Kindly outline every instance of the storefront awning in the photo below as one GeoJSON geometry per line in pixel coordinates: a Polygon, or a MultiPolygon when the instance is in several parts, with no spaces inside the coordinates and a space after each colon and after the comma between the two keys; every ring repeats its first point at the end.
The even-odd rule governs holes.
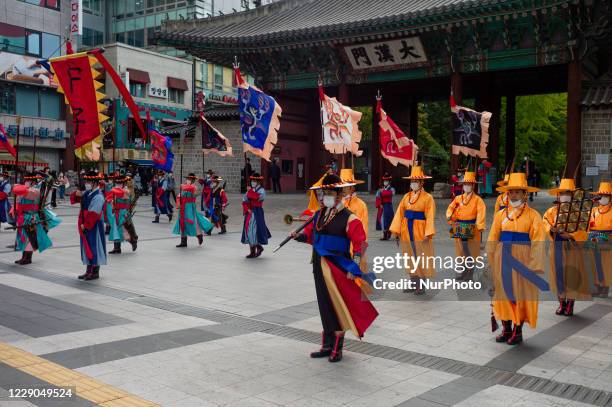
{"type": "Polygon", "coordinates": [[[183,79],[175,78],[171,77],[167,77],[167,87],[169,88],[187,91],[188,89],[187,81],[183,79]]]}
{"type": "Polygon", "coordinates": [[[138,70],[130,68],[126,68],[129,73],[129,78],[130,82],[142,83],[143,84],[148,84],[152,81],[150,81],[149,73],[145,71],[138,70]]]}
{"type": "MultiPolygon", "coordinates": [[[[15,166],[15,158],[7,152],[0,152],[0,165],[10,165],[15,166]]],[[[23,167],[32,166],[32,157],[33,156],[29,155],[19,154],[19,161],[18,166],[23,167]]],[[[35,167],[43,167],[48,166],[48,163],[40,158],[36,157],[34,164],[35,167]]]]}

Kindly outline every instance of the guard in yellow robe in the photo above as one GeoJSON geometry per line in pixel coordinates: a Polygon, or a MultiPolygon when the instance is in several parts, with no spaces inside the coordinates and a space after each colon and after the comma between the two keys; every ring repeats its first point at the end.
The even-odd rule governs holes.
{"type": "MultiPolygon", "coordinates": [[[[499,210],[504,209],[508,206],[508,200],[509,200],[507,192],[502,192],[499,187],[495,189],[500,193],[497,198],[495,204],[494,212],[497,213],[499,210]]],[[[509,176],[507,173],[504,177],[504,180],[498,182],[497,185],[500,187],[507,185],[509,176]]]]}
{"type": "Polygon", "coordinates": [[[544,241],[542,219],[538,212],[528,206],[526,200],[528,192],[536,192],[538,188],[528,186],[525,173],[514,173],[510,175],[508,184],[502,188],[510,196],[509,207],[496,213],[489,235],[487,249],[492,272],[494,292],[493,301],[493,311],[496,318],[502,320],[503,329],[502,334],[496,337],[496,341],[514,345],[522,342],[522,326],[526,321],[532,328],[536,327],[538,312],[538,298],[540,290],[545,291],[549,289],[548,283],[542,278],[544,267],[544,241]]]}
{"type": "Polygon", "coordinates": [[[604,298],[608,298],[609,292],[609,287],[612,282],[612,205],[610,201],[612,194],[612,182],[601,182],[598,191],[591,193],[600,199],[598,199],[598,206],[593,209],[590,221],[588,239],[592,245],[591,253],[595,270],[595,289],[592,296],[598,296],[604,298]]]}
{"type": "MultiPolygon", "coordinates": [[[[447,209],[446,214],[447,221],[451,226],[451,236],[455,241],[455,248],[456,256],[461,257],[470,257],[474,259],[480,255],[480,246],[482,238],[482,234],[485,229],[486,215],[486,206],[483,200],[474,190],[475,185],[478,183],[476,179],[476,172],[465,172],[463,180],[458,182],[462,184],[463,194],[456,196],[447,209]]],[[[457,274],[456,280],[463,281],[468,281],[472,279],[473,273],[473,267],[457,274]]]]}
{"type": "MultiPolygon", "coordinates": [[[[584,259],[584,253],[582,249],[582,245],[575,242],[585,242],[587,235],[585,231],[578,231],[571,233],[565,232],[556,227],[558,214],[558,205],[556,204],[545,211],[543,218],[543,224],[545,235],[550,241],[550,257],[551,271],[549,275],[549,282],[552,291],[556,293],[559,300],[559,308],[555,311],[557,315],[573,316],[574,303],[576,299],[586,300],[590,298],[589,279],[585,272],[584,259]]],[[[573,178],[562,178],[559,187],[549,190],[549,194],[557,197],[557,202],[561,204],[571,202],[573,193],[576,189],[575,182],[573,178]]]]}
{"type": "MultiPolygon", "coordinates": [[[[368,220],[368,209],[366,204],[362,199],[357,196],[356,190],[356,186],[351,186],[344,189],[343,205],[359,218],[363,225],[367,240],[369,223],[368,220]]],[[[352,169],[341,169],[340,176],[344,182],[356,184],[363,184],[364,181],[355,179],[354,174],[352,169]]]]}
{"type": "Polygon", "coordinates": [[[391,233],[400,239],[402,252],[410,256],[425,257],[416,269],[406,269],[416,289],[410,288],[403,292],[413,292],[417,295],[423,294],[424,290],[420,285],[419,280],[434,278],[436,273],[433,260],[434,253],[433,238],[435,234],[435,202],[432,196],[423,190],[424,180],[432,177],[424,175],[422,167],[414,165],[411,169],[410,177],[403,177],[411,181],[410,185],[411,191],[404,195],[398,206],[390,228],[391,233]],[[431,261],[427,261],[427,257],[431,258],[431,261]]]}

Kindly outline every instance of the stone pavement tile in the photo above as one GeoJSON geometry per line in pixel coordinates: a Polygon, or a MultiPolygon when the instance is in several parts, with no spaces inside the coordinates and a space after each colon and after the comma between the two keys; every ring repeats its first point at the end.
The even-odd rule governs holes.
{"type": "Polygon", "coordinates": [[[497,385],[484,389],[484,390],[456,404],[457,407],[472,407],[491,406],[495,407],[512,406],[526,396],[529,392],[524,390],[498,385],[497,385]]]}
{"type": "Polygon", "coordinates": [[[229,405],[233,406],[241,400],[245,399],[244,395],[231,391],[225,388],[218,388],[214,390],[208,390],[204,391],[200,394],[196,395],[196,397],[201,398],[206,401],[221,406],[229,405]]]}
{"type": "Polygon", "coordinates": [[[198,397],[192,396],[188,397],[168,404],[168,406],[175,405],[178,407],[216,407],[217,404],[210,402],[198,397]]]}
{"type": "Polygon", "coordinates": [[[298,393],[276,387],[270,390],[264,392],[257,395],[257,398],[273,403],[283,405],[287,405],[298,400],[304,398],[303,394],[298,393]]]}

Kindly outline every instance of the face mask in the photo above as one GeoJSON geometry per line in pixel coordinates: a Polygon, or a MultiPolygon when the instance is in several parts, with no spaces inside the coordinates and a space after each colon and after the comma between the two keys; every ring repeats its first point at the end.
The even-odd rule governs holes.
{"type": "Polygon", "coordinates": [[[418,191],[420,188],[420,183],[416,182],[411,182],[410,185],[411,190],[414,191],[418,191]]]}
{"type": "Polygon", "coordinates": [[[89,191],[90,190],[92,189],[92,184],[87,183],[86,185],[85,183],[85,189],[89,191]]]}
{"type": "Polygon", "coordinates": [[[473,189],[473,186],[471,185],[463,185],[463,191],[466,193],[471,193],[473,189]]]}
{"type": "Polygon", "coordinates": [[[610,197],[608,196],[602,196],[599,201],[599,204],[604,206],[609,204],[609,201],[610,197]]]}
{"type": "Polygon", "coordinates": [[[388,181],[384,181],[383,184],[385,187],[389,185],[389,182],[388,181]]]}
{"type": "Polygon", "coordinates": [[[323,202],[324,206],[328,208],[332,208],[336,206],[336,197],[334,196],[325,195],[323,198],[323,202]]]}
{"type": "Polygon", "coordinates": [[[571,200],[571,196],[564,195],[560,195],[562,196],[559,196],[559,202],[564,203],[570,202],[571,200]]]}
{"type": "Polygon", "coordinates": [[[523,202],[523,200],[510,200],[509,205],[515,208],[520,206],[523,202]]]}
{"type": "Polygon", "coordinates": [[[258,182],[251,182],[251,186],[252,188],[256,188],[258,184],[256,183],[258,182]]]}

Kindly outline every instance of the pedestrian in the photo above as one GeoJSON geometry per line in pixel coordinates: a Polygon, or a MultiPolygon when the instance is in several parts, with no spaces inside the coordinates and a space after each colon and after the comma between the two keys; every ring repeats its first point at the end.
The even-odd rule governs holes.
{"type": "Polygon", "coordinates": [[[612,282],[612,251],[605,245],[609,245],[612,240],[612,206],[610,199],[612,196],[612,182],[601,182],[598,191],[592,193],[597,201],[598,205],[593,209],[590,222],[588,240],[593,243],[591,253],[592,259],[595,266],[595,280],[593,296],[608,298],[609,292],[609,288],[612,282]]]}
{"type": "Polygon", "coordinates": [[[391,185],[392,176],[387,173],[385,173],[381,179],[381,186],[376,193],[376,205],[377,211],[376,230],[383,230],[383,236],[380,240],[384,241],[390,239],[391,235],[389,229],[394,216],[393,201],[393,197],[395,194],[395,190],[391,185]]]}
{"type": "Polygon", "coordinates": [[[281,169],[278,164],[278,158],[274,158],[270,166],[269,171],[269,175],[271,179],[274,193],[282,193],[281,188],[280,180],[281,178],[281,169]]]}
{"type": "Polygon", "coordinates": [[[201,211],[204,212],[205,216],[209,218],[211,217],[209,206],[210,202],[211,187],[212,179],[214,173],[212,169],[209,169],[206,173],[204,178],[197,180],[202,186],[200,202],[201,204],[201,211]]]}
{"type": "Polygon", "coordinates": [[[163,170],[159,170],[157,179],[155,183],[155,189],[152,189],[152,198],[153,200],[155,217],[152,223],[159,223],[159,218],[162,213],[167,216],[170,223],[173,217],[173,207],[171,204],[169,197],[170,196],[169,192],[168,181],[163,170]]]}
{"type": "Polygon", "coordinates": [[[549,273],[549,284],[552,291],[556,293],[559,302],[559,306],[556,311],[556,315],[573,316],[575,299],[586,300],[591,300],[589,278],[585,273],[583,243],[579,245],[574,242],[585,242],[587,237],[587,230],[577,230],[572,233],[565,231],[559,210],[560,205],[571,205],[573,193],[576,189],[574,178],[563,178],[559,188],[550,189],[549,194],[556,197],[556,201],[554,205],[546,210],[543,216],[543,226],[547,237],[550,242],[550,257],[551,273],[549,273]]]}
{"type": "Polygon", "coordinates": [[[60,172],[58,176],[58,182],[59,186],[58,187],[59,198],[62,203],[65,199],[65,194],[68,187],[69,189],[69,181],[67,177],[65,176],[63,172],[60,172]]]}
{"type": "Polygon", "coordinates": [[[300,234],[292,233],[292,237],[297,241],[312,244],[313,248],[312,257],[313,272],[318,306],[323,329],[321,334],[322,342],[320,349],[310,354],[311,358],[326,358],[332,363],[341,361],[345,334],[349,329],[358,338],[362,338],[368,328],[379,314],[366,296],[371,280],[370,276],[361,269],[366,239],[366,234],[360,219],[342,204],[343,188],[356,185],[344,182],[336,173],[325,176],[320,186],[312,187],[323,192],[323,207],[315,212],[313,219],[300,234]]]}
{"type": "Polygon", "coordinates": [[[529,186],[525,173],[511,173],[507,185],[500,187],[501,191],[508,192],[509,206],[495,214],[488,238],[488,256],[492,269],[494,295],[492,301],[494,317],[502,321],[502,333],[495,338],[496,342],[515,345],[523,342],[522,329],[525,321],[534,329],[537,323],[539,290],[548,291],[548,283],[540,276],[544,269],[544,229],[542,225],[542,218],[538,212],[527,204],[528,193],[535,192],[536,188],[529,186]]]}
{"type": "Polygon", "coordinates": [[[116,177],[119,173],[111,173],[104,175],[100,173],[100,179],[99,183],[100,185],[100,189],[104,195],[105,201],[103,211],[103,219],[105,226],[105,235],[109,235],[111,227],[111,220],[113,213],[111,191],[113,187],[113,182],[116,177]]]}
{"type": "Polygon", "coordinates": [[[264,250],[262,245],[267,245],[268,239],[272,236],[266,225],[263,207],[263,203],[266,196],[266,192],[262,185],[263,177],[258,173],[253,173],[250,177],[250,187],[243,197],[243,210],[244,218],[241,242],[250,246],[250,252],[245,258],[255,258],[260,256],[264,250]]]}
{"type": "Polygon", "coordinates": [[[11,215],[12,206],[10,201],[10,197],[12,186],[10,182],[10,178],[8,172],[4,171],[0,173],[0,228],[2,223],[6,223],[13,224],[14,221],[11,215]]]}
{"type": "Polygon", "coordinates": [[[455,242],[455,250],[456,258],[462,258],[463,268],[461,271],[457,270],[458,274],[455,279],[459,281],[471,281],[473,274],[474,261],[467,261],[468,258],[475,259],[480,255],[480,249],[482,234],[485,229],[486,215],[486,206],[483,200],[475,191],[477,183],[476,177],[476,173],[468,171],[464,175],[463,180],[461,181],[463,193],[455,198],[448,207],[446,213],[446,217],[448,222],[451,227],[451,237],[455,242]],[[473,264],[469,268],[467,264],[473,264]]]}
{"type": "Polygon", "coordinates": [[[47,172],[46,172],[48,179],[47,187],[51,189],[50,194],[51,198],[50,199],[50,203],[52,208],[56,208],[57,206],[57,194],[59,186],[59,184],[57,180],[57,174],[55,170],[47,172]]]}
{"type": "Polygon", "coordinates": [[[197,237],[200,246],[203,242],[203,233],[207,233],[211,230],[213,226],[207,218],[196,209],[196,197],[197,193],[195,183],[198,178],[194,173],[190,173],[185,177],[186,181],[181,185],[177,203],[177,209],[179,214],[173,230],[173,234],[181,236],[181,241],[176,247],[182,248],[187,246],[187,240],[188,236],[197,237]]]}
{"type": "MultiPolygon", "coordinates": [[[[398,207],[389,230],[400,240],[402,252],[414,258],[425,256],[434,257],[433,238],[435,234],[435,202],[432,196],[424,190],[424,180],[432,177],[424,174],[422,166],[412,165],[410,176],[402,178],[410,180],[410,187],[411,191],[404,195],[398,207]]],[[[410,286],[403,291],[407,293],[413,292],[416,296],[426,293],[422,285],[422,280],[435,278],[436,271],[432,264],[425,262],[412,269],[406,269],[410,276],[410,286]]]]}
{"type": "MultiPolygon", "coordinates": [[[[93,169],[84,176],[85,186],[85,191],[80,193],[80,199],[73,199],[73,202],[80,200],[80,209],[78,217],[77,225],[80,238],[81,258],[83,264],[87,266],[84,274],[78,276],[79,279],[88,281],[98,279],[99,275],[100,266],[107,264],[105,229],[103,218],[103,214],[105,203],[105,195],[100,186],[103,176],[93,169]]],[[[78,193],[74,196],[78,197],[78,193]]]]}
{"type": "Polygon", "coordinates": [[[144,192],[142,186],[142,180],[139,171],[137,170],[134,175],[133,182],[135,191],[140,194],[144,194],[144,192]]]}
{"type": "Polygon", "coordinates": [[[16,214],[16,238],[15,251],[22,251],[22,258],[14,262],[20,265],[30,264],[32,261],[33,250],[37,250],[41,253],[52,246],[52,242],[48,234],[49,230],[58,225],[61,221],[54,213],[44,207],[45,198],[44,190],[41,191],[42,183],[43,175],[31,173],[24,176],[24,184],[18,184],[13,187],[13,194],[17,197],[16,214]]]}
{"type": "Polygon", "coordinates": [[[113,250],[108,254],[121,254],[121,244],[125,239],[126,234],[133,251],[137,250],[138,237],[132,220],[133,210],[132,205],[136,198],[128,186],[130,178],[124,175],[118,176],[114,179],[114,186],[111,190],[110,195],[112,211],[112,215],[110,219],[110,229],[109,240],[113,242],[113,250]]]}

